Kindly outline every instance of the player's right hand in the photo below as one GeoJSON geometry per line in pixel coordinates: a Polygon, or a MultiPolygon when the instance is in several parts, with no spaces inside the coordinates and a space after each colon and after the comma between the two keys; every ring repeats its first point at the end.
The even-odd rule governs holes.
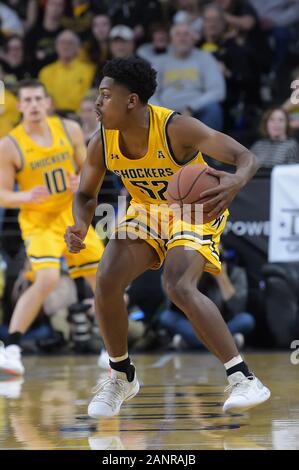
{"type": "Polygon", "coordinates": [[[86,244],[85,246],[84,241],[87,233],[87,229],[85,227],[77,225],[75,225],[67,227],[64,237],[67,246],[69,251],[72,253],[79,253],[82,249],[86,248],[86,244]]]}
{"type": "Polygon", "coordinates": [[[24,203],[32,202],[38,204],[42,203],[50,197],[50,193],[46,186],[38,185],[29,190],[25,192],[24,193],[24,203]]]}
{"type": "Polygon", "coordinates": [[[74,175],[69,172],[67,174],[69,181],[69,188],[72,193],[76,193],[79,187],[80,180],[80,176],[78,175],[74,175]]]}

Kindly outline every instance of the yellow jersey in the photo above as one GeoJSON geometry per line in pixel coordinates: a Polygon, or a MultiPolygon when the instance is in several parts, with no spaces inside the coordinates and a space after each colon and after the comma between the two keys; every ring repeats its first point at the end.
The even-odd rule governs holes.
{"type": "Polygon", "coordinates": [[[22,162],[20,170],[17,172],[16,179],[19,185],[20,191],[27,191],[38,185],[42,185],[47,187],[50,193],[50,197],[40,204],[32,203],[27,203],[22,206],[22,211],[28,210],[42,212],[60,212],[72,203],[73,195],[69,189],[68,181],[69,179],[69,174],[75,175],[74,149],[63,123],[63,121],[57,117],[48,117],[47,121],[52,137],[52,145],[49,147],[42,146],[35,142],[27,133],[22,123],[13,129],[7,136],[12,140],[18,151],[22,162]]]}
{"type": "Polygon", "coordinates": [[[158,106],[148,105],[150,116],[150,121],[148,147],[147,153],[142,158],[134,159],[125,157],[122,153],[119,146],[119,130],[109,130],[101,126],[101,130],[105,160],[106,168],[120,177],[124,185],[132,197],[132,202],[144,204],[161,204],[166,202],[166,197],[165,195],[170,178],[185,165],[205,163],[199,150],[195,154],[187,163],[181,164],[175,160],[167,134],[167,127],[176,113],[172,110],[158,106]]]}

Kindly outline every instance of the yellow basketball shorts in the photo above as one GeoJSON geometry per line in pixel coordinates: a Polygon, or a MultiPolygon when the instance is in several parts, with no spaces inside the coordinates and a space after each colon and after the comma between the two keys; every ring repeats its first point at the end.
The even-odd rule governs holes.
{"type": "Polygon", "coordinates": [[[64,238],[64,234],[67,227],[74,224],[71,205],[59,213],[44,213],[36,211],[20,211],[19,221],[23,239],[25,243],[26,250],[31,266],[33,272],[48,268],[56,268],[60,269],[61,258],[64,257],[68,266],[69,273],[72,278],[92,275],[96,273],[99,261],[104,250],[103,244],[91,226],[85,240],[86,248],[77,254],[70,253],[67,248],[64,238]]]}
{"type": "Polygon", "coordinates": [[[221,270],[221,264],[219,250],[219,244],[221,235],[225,226],[229,211],[227,210],[218,218],[206,224],[196,225],[187,222],[181,218],[173,217],[169,216],[169,208],[165,205],[155,205],[147,206],[132,202],[129,207],[125,217],[120,222],[114,233],[114,238],[141,238],[153,248],[157,254],[159,261],[151,268],[158,269],[163,263],[167,253],[172,247],[181,246],[198,251],[206,260],[206,262],[204,270],[217,275],[221,270]]]}

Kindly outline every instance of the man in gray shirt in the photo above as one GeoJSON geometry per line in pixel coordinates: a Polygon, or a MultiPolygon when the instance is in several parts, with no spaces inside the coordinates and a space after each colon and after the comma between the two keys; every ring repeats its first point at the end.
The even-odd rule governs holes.
{"type": "Polygon", "coordinates": [[[223,114],[220,102],[225,98],[225,82],[217,62],[210,54],[195,48],[193,35],[186,24],[173,25],[170,32],[171,36],[171,46],[169,52],[156,59],[153,64],[158,73],[158,88],[151,102],[158,105],[170,108],[182,113],[195,117],[216,130],[221,130],[223,126],[223,114]]]}
{"type": "Polygon", "coordinates": [[[256,9],[262,29],[269,36],[272,43],[274,42],[272,64],[269,78],[273,86],[277,80],[277,73],[284,75],[284,66],[288,52],[289,45],[298,39],[298,29],[299,15],[299,4],[298,0],[250,0],[251,5],[256,9]],[[293,26],[293,31],[291,30],[291,26],[293,26]]]}

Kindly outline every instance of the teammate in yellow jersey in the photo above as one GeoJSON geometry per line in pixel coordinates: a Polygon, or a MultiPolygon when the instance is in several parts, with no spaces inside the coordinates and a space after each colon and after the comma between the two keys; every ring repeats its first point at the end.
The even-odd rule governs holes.
{"type": "Polygon", "coordinates": [[[80,253],[97,204],[97,196],[107,168],[118,174],[133,197],[126,219],[119,226],[116,236],[111,238],[101,260],[97,278],[96,297],[96,310],[101,330],[110,359],[111,377],[98,385],[96,394],[89,405],[88,412],[91,417],[112,416],[118,413],[123,402],[138,394],[139,385],[134,366],[129,360],[127,342],[128,318],[124,300],[124,292],[127,285],[145,270],[158,266],[164,261],[163,284],[169,298],[187,315],[200,339],[215,356],[223,363],[226,370],[231,393],[224,404],[224,411],[244,410],[260,404],[269,398],[270,392],[249,370],[239,353],[231,335],[216,305],[198,291],[197,283],[204,270],[219,271],[218,244],[225,221],[227,208],[237,193],[255,173],[258,167],[256,157],[244,147],[229,137],[213,130],[193,118],[178,115],[170,110],[146,104],[156,89],[156,73],[147,62],[137,58],[114,59],[105,65],[96,103],[98,118],[102,125],[101,130],[91,141],[88,148],[88,155],[83,167],[79,189],[75,197],[73,209],[75,224],[67,229],[65,237],[69,250],[73,253],[80,253]],[[170,176],[184,165],[202,161],[201,151],[225,163],[237,166],[234,175],[221,171],[209,170],[221,179],[218,188],[205,192],[209,198],[204,208],[216,219],[203,226],[194,226],[181,220],[179,231],[174,224],[166,240],[158,229],[148,225],[146,214],[152,207],[157,209],[165,199],[165,192],[170,176]],[[138,224],[143,236],[133,240],[130,231],[138,224]],[[135,210],[144,203],[143,211],[135,210]]]}
{"type": "Polygon", "coordinates": [[[47,117],[49,101],[45,88],[39,81],[27,80],[20,84],[19,93],[19,109],[22,114],[22,122],[0,141],[0,205],[9,208],[20,208],[19,221],[28,256],[30,260],[34,278],[33,284],[20,298],[13,313],[9,328],[8,347],[0,349],[0,369],[19,375],[24,372],[19,346],[21,338],[35,318],[48,294],[54,289],[59,279],[61,256],[65,255],[70,274],[74,278],[84,276],[94,289],[97,266],[103,250],[102,244],[91,227],[86,235],[86,248],[77,256],[70,253],[66,248],[63,235],[66,227],[73,223],[72,210],[73,193],[78,187],[78,175],[87,154],[82,131],[76,122],[55,117],[47,117]],[[14,191],[15,181],[19,186],[19,191],[14,191]]]}

